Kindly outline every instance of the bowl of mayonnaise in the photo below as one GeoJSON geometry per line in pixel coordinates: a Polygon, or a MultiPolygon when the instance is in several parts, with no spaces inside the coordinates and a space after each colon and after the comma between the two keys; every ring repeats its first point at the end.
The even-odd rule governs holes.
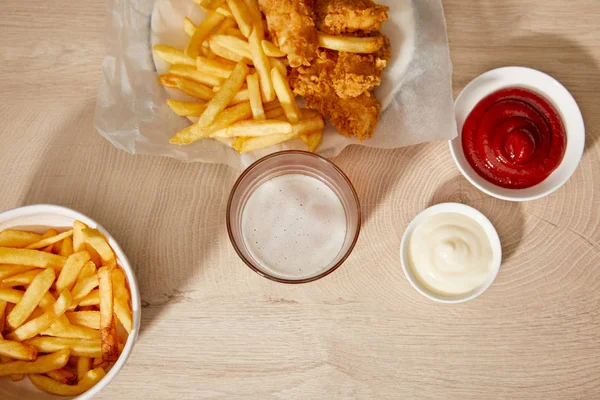
{"type": "Polygon", "coordinates": [[[407,278],[414,288],[425,296],[435,301],[446,303],[456,303],[463,302],[476,298],[488,289],[494,280],[500,268],[502,256],[500,239],[492,223],[479,211],[466,205],[457,203],[442,203],[428,208],[417,215],[407,227],[401,243],[401,257],[403,270],[407,278]]]}

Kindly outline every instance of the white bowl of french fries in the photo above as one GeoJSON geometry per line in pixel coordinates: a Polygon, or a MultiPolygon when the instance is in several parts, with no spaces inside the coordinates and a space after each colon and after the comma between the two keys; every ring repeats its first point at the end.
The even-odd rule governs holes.
{"type": "Polygon", "coordinates": [[[132,350],[139,331],[141,311],[140,298],[135,277],[127,258],[112,236],[96,222],[82,214],[61,206],[41,204],[13,209],[0,214],[0,359],[0,399],[7,400],[74,398],[89,399],[109,383],[123,366],[132,350]]]}

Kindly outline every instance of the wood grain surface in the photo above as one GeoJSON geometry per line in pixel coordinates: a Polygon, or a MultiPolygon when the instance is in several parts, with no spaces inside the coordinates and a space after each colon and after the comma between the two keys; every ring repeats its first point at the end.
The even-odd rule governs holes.
{"type": "Polygon", "coordinates": [[[96,219],[117,238],[135,267],[143,299],[142,333],[127,365],[98,399],[193,399],[344,399],[348,398],[491,399],[600,399],[600,29],[600,2],[596,0],[548,1],[449,0],[444,2],[453,63],[455,96],[472,78],[487,70],[504,65],[522,65],[540,69],[562,81],[579,103],[587,126],[585,157],[573,177],[561,190],[543,199],[521,204],[496,200],[476,190],[459,173],[450,156],[447,143],[432,143],[390,151],[351,146],[334,160],[348,174],[359,192],[365,216],[361,237],[351,257],[336,273],[308,285],[286,286],[258,277],[238,259],[228,241],[224,222],[226,199],[238,172],[225,166],[182,163],[164,158],[129,155],[114,148],[93,130],[92,120],[103,52],[104,6],[102,1],[62,2],[3,0],[0,20],[0,209],[36,203],[55,203],[74,208],[96,219]],[[479,208],[496,225],[503,243],[504,262],[493,286],[482,297],[462,305],[440,305],[426,299],[412,289],[400,269],[399,248],[402,232],[411,219],[426,206],[445,201],[459,201],[479,208]]]}

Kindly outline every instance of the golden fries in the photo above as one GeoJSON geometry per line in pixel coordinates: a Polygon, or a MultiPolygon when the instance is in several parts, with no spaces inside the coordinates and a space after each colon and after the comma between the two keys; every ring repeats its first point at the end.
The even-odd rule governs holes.
{"type": "Polygon", "coordinates": [[[5,340],[0,340],[0,355],[11,358],[17,360],[31,361],[36,359],[37,355],[37,350],[35,347],[15,341],[5,340]]]}
{"type": "Polygon", "coordinates": [[[0,264],[10,264],[23,265],[41,268],[55,268],[61,270],[66,260],[66,258],[54,254],[41,252],[36,250],[17,248],[0,248],[0,264]]]}
{"type": "MultiPolygon", "coordinates": [[[[88,327],[96,330],[100,329],[100,311],[80,311],[78,312],[67,312],[66,314],[67,318],[71,324],[75,325],[79,325],[84,327],[88,327]]],[[[113,282],[114,280],[114,273],[120,270],[113,270],[113,282]]]]}
{"type": "Polygon", "coordinates": [[[68,258],[56,281],[55,286],[57,292],[61,292],[66,289],[71,290],[75,284],[78,276],[83,267],[90,259],[90,254],[86,251],[82,251],[73,254],[68,258]]]}
{"type": "Polygon", "coordinates": [[[31,270],[35,269],[36,267],[31,266],[17,265],[3,264],[5,265],[0,265],[0,280],[31,270]]]}
{"type": "Polygon", "coordinates": [[[203,103],[195,102],[190,102],[182,101],[171,99],[167,99],[167,103],[172,110],[178,115],[183,116],[200,116],[207,106],[203,103]]]}
{"type": "MultiPolygon", "coordinates": [[[[196,30],[196,25],[187,17],[185,17],[183,27],[184,31],[188,36],[192,37],[194,34],[196,30]]],[[[188,59],[193,59],[192,57],[185,56],[185,55],[183,51],[180,52],[184,55],[184,56],[190,58],[188,59]]],[[[187,64],[185,63],[180,63],[183,64],[187,64]]]]}
{"type": "Polygon", "coordinates": [[[129,294],[125,286],[125,274],[120,269],[114,269],[112,272],[112,280],[114,296],[114,313],[129,335],[131,332],[133,324],[132,319],[132,313],[129,307],[129,294]]]}
{"type": "MultiPolygon", "coordinates": [[[[12,289],[0,288],[0,300],[8,303],[12,303],[13,305],[18,303],[22,300],[24,293],[23,291],[12,289]]],[[[13,311],[8,309],[9,305],[7,305],[5,310],[5,314],[8,315],[13,311]]]]}
{"type": "Polygon", "coordinates": [[[271,67],[269,59],[264,52],[261,43],[262,38],[261,38],[258,30],[254,29],[249,38],[249,43],[253,62],[260,79],[261,89],[264,102],[269,102],[275,99],[275,93],[270,72],[271,67]]]}
{"type": "Polygon", "coordinates": [[[62,384],[67,385],[72,385],[76,384],[78,380],[78,375],[73,372],[66,369],[58,369],[60,370],[51,371],[46,374],[49,378],[53,379],[62,384]]]}
{"type": "Polygon", "coordinates": [[[273,67],[277,68],[284,77],[287,77],[288,72],[287,69],[286,65],[279,59],[275,58],[270,58],[270,62],[273,67]]]}
{"type": "Polygon", "coordinates": [[[0,247],[13,247],[20,248],[25,247],[40,240],[41,240],[41,235],[35,233],[15,230],[8,229],[0,232],[0,247]]]}
{"type": "Polygon", "coordinates": [[[207,74],[198,71],[196,65],[185,65],[177,64],[172,66],[169,70],[169,74],[171,74],[179,76],[193,80],[201,84],[212,86],[218,86],[223,83],[223,79],[207,74]]]}
{"type": "Polygon", "coordinates": [[[209,74],[219,78],[225,79],[229,77],[234,68],[235,67],[216,60],[212,60],[205,57],[199,56],[196,60],[196,66],[198,71],[204,74],[209,74]]]}
{"type": "Polygon", "coordinates": [[[241,0],[227,0],[227,4],[242,33],[245,37],[249,37],[253,28],[253,23],[251,15],[245,3],[241,0]]]}
{"type": "Polygon", "coordinates": [[[272,68],[271,74],[275,91],[287,118],[292,123],[297,123],[300,119],[300,111],[295,99],[295,97],[287,81],[277,68],[272,68]]]}
{"type": "Polygon", "coordinates": [[[59,234],[55,229],[50,229],[43,235],[19,231],[7,230],[0,232],[2,243],[13,247],[0,247],[0,356],[0,376],[9,376],[14,382],[23,379],[24,375],[37,376],[42,379],[35,385],[56,394],[81,393],[97,382],[96,378],[104,375],[104,368],[119,357],[129,333],[133,330],[133,319],[130,296],[125,275],[117,265],[116,256],[106,239],[98,230],[90,228],[80,221],[75,221],[71,230],[59,234]],[[92,370],[91,360],[97,357],[106,359],[92,370]],[[119,322],[119,330],[117,335],[115,317],[119,322]],[[64,368],[72,355],[70,367],[64,368]],[[12,288],[25,286],[25,291],[12,288]],[[60,293],[57,299],[52,293],[60,293]]]}
{"type": "MultiPolygon", "coordinates": [[[[216,34],[210,36],[209,41],[210,47],[214,43],[220,47],[224,48],[231,52],[236,54],[240,58],[235,61],[243,61],[247,63],[251,62],[252,57],[249,44],[245,40],[233,35],[225,34],[216,34]]],[[[214,53],[218,54],[217,52],[214,53]]]]}
{"type": "Polygon", "coordinates": [[[187,94],[200,99],[205,100],[210,100],[214,95],[213,91],[208,87],[189,79],[181,77],[176,75],[167,74],[165,75],[160,75],[158,78],[158,82],[163,85],[167,87],[171,87],[176,88],[187,94]]]}
{"type": "Polygon", "coordinates": [[[250,137],[265,136],[275,134],[283,134],[292,132],[292,125],[288,122],[274,120],[252,121],[241,121],[227,127],[227,137],[250,137]]]}
{"type": "Polygon", "coordinates": [[[89,357],[84,357],[82,356],[77,358],[77,366],[76,364],[78,380],[81,380],[86,376],[88,371],[91,369],[92,363],[92,359],[89,357]]]}
{"type": "Polygon", "coordinates": [[[77,282],[72,291],[72,297],[73,297],[71,305],[68,310],[74,310],[78,304],[80,304],[82,300],[92,292],[92,290],[99,286],[99,278],[97,274],[92,275],[84,278],[77,282]]]}
{"type": "MultiPolygon", "coordinates": [[[[321,141],[323,128],[315,128],[323,122],[322,118],[301,123],[302,116],[287,79],[289,64],[285,54],[271,41],[265,38],[265,27],[257,0],[195,0],[209,15],[197,26],[186,16],[183,22],[184,31],[191,37],[184,51],[161,45],[153,46],[156,56],[172,64],[168,74],[158,76],[159,83],[167,87],[179,88],[185,93],[206,101],[206,103],[168,99],[167,103],[174,113],[189,118],[193,124],[172,136],[169,143],[181,145],[189,144],[201,139],[211,138],[220,140],[234,138],[232,146],[240,152],[248,152],[298,137],[304,141],[309,149],[315,150],[321,141]],[[196,68],[190,63],[193,57],[196,68]]],[[[88,304],[96,305],[100,298],[96,293],[83,296],[82,285],[73,287],[74,304],[70,307],[84,307],[88,304]]],[[[330,43],[364,49],[373,39],[361,41],[347,41],[345,37],[324,37],[325,44],[330,43]]],[[[125,326],[129,321],[114,292],[115,297],[114,310],[118,320],[125,326]]]]}
{"type": "Polygon", "coordinates": [[[29,374],[28,376],[34,386],[41,390],[54,394],[64,396],[76,396],[83,393],[91,388],[105,376],[105,372],[103,368],[97,368],[87,372],[84,378],[83,378],[75,385],[71,385],[59,382],[49,377],[37,374],[29,374]]]}
{"type": "Polygon", "coordinates": [[[262,47],[264,52],[267,56],[276,58],[280,57],[284,57],[287,55],[286,54],[280,51],[280,49],[271,42],[263,39],[261,42],[262,47]]]}
{"type": "Polygon", "coordinates": [[[248,67],[242,63],[238,63],[219,91],[212,100],[208,103],[204,113],[201,115],[197,125],[202,128],[207,127],[213,123],[217,117],[226,107],[240,89],[249,71],[248,67]]]}
{"type": "Polygon", "coordinates": [[[99,255],[101,259],[102,265],[114,266],[115,262],[115,255],[112,249],[109,245],[105,237],[96,229],[84,229],[82,232],[85,242],[95,249],[99,255]]]}
{"type": "Polygon", "coordinates": [[[256,120],[262,120],[266,119],[263,107],[258,77],[256,74],[251,74],[246,77],[246,81],[247,83],[250,100],[250,104],[252,109],[253,118],[256,120]]]}
{"type": "Polygon", "coordinates": [[[186,56],[183,51],[174,48],[170,46],[159,44],[153,45],[153,51],[155,55],[166,62],[174,65],[179,64],[195,66],[195,59],[191,57],[186,56]]]}
{"type": "Polygon", "coordinates": [[[20,326],[8,335],[8,338],[12,340],[24,341],[33,337],[49,327],[62,316],[69,306],[71,299],[71,295],[68,290],[64,290],[54,304],[51,309],[48,310],[40,316],[33,319],[20,326]]]}
{"type": "Polygon", "coordinates": [[[320,47],[340,51],[352,53],[373,53],[379,50],[383,46],[384,42],[383,36],[367,37],[339,36],[332,35],[319,32],[318,37],[320,47]]]}
{"type": "Polygon", "coordinates": [[[21,274],[14,275],[8,278],[3,279],[0,286],[4,287],[27,286],[32,283],[33,279],[43,270],[35,268],[36,269],[21,273],[21,274]]]}
{"type": "Polygon", "coordinates": [[[65,257],[69,257],[72,253],[73,255],[73,244],[72,237],[68,237],[63,240],[60,248],[59,255],[65,257]]]}
{"type": "Polygon", "coordinates": [[[212,125],[207,128],[203,128],[199,127],[195,124],[179,132],[171,138],[170,143],[179,144],[188,144],[200,139],[208,137],[213,133],[222,129],[238,121],[250,118],[252,114],[250,103],[244,102],[226,109],[219,115],[212,125]]]}
{"type": "Polygon", "coordinates": [[[73,232],[73,230],[69,230],[60,234],[43,239],[26,247],[28,249],[38,249],[46,247],[50,245],[52,245],[68,237],[72,236],[73,232]]]}
{"type": "Polygon", "coordinates": [[[100,301],[99,290],[95,289],[97,290],[93,290],[79,302],[79,306],[85,307],[86,306],[96,306],[100,304],[100,301]]]}
{"type": "Polygon", "coordinates": [[[204,21],[197,26],[193,36],[191,37],[189,42],[185,49],[184,54],[190,57],[196,57],[200,55],[200,48],[203,41],[207,38],[211,31],[219,25],[225,18],[223,15],[213,10],[207,17],[204,21]]]}
{"type": "Polygon", "coordinates": [[[96,357],[102,357],[101,340],[97,339],[93,340],[85,339],[63,338],[55,337],[38,336],[25,342],[37,348],[39,352],[45,353],[54,352],[66,349],[71,351],[71,355],[77,356],[96,357]]]}
{"type": "Polygon", "coordinates": [[[245,137],[238,137],[231,146],[241,154],[256,150],[267,147],[284,142],[296,137],[297,135],[293,133],[280,133],[264,136],[244,138],[245,137]]]}
{"type": "Polygon", "coordinates": [[[100,329],[102,345],[102,357],[103,361],[114,362],[118,358],[118,354],[116,330],[114,318],[114,302],[112,280],[111,270],[106,267],[101,267],[98,272],[100,303],[100,313],[101,329],[100,329]]]}
{"type": "Polygon", "coordinates": [[[8,324],[12,329],[16,329],[22,325],[32,313],[39,303],[44,295],[50,288],[54,282],[55,278],[54,269],[48,268],[36,276],[25,292],[21,300],[16,305],[6,319],[8,324]]]}
{"type": "Polygon", "coordinates": [[[67,363],[69,358],[70,352],[68,348],[64,348],[52,354],[37,357],[36,361],[16,361],[0,364],[0,376],[5,376],[15,374],[39,374],[63,368],[67,363]]]}

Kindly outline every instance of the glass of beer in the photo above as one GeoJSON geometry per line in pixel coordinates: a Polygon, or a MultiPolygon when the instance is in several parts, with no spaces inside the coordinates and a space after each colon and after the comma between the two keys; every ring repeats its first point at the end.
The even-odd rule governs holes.
{"type": "Polygon", "coordinates": [[[227,227],[230,240],[239,257],[253,270],[266,278],[283,283],[306,283],[322,278],[335,270],[347,259],[354,247],[359,236],[361,221],[360,205],[357,194],[347,176],[333,163],[316,154],[302,151],[281,151],[267,156],[257,161],[244,171],[233,186],[227,206],[227,227]]]}

